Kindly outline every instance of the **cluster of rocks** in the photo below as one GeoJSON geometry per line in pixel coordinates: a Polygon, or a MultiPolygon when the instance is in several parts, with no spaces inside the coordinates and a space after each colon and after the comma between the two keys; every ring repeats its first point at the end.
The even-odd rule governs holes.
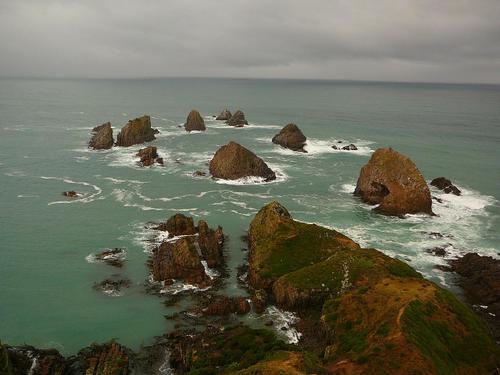
{"type": "Polygon", "coordinates": [[[460,196],[461,195],[461,191],[455,185],[454,186],[450,180],[444,177],[440,177],[433,179],[430,184],[436,187],[441,190],[445,193],[447,194],[451,193],[455,195],[460,196]]]}
{"type": "Polygon", "coordinates": [[[110,122],[108,122],[96,127],[92,129],[92,136],[88,145],[90,149],[99,150],[110,149],[114,145],[124,147],[128,147],[134,145],[153,141],[159,130],[151,128],[151,120],[150,116],[144,115],[144,116],[131,120],[118,132],[116,143],[114,142],[112,126],[110,122]]]}
{"type": "Polygon", "coordinates": [[[156,163],[160,165],[164,165],[164,161],[163,158],[159,156],[157,152],[157,148],[153,146],[148,146],[148,147],[138,150],[140,151],[136,154],[140,159],[139,164],[142,166],[150,166],[156,163]]]}
{"type": "Polygon", "coordinates": [[[352,144],[350,144],[346,146],[342,146],[332,145],[332,148],[335,150],[354,151],[358,150],[357,146],[351,143],[352,144]]]}
{"type": "Polygon", "coordinates": [[[203,261],[207,267],[216,269],[222,267],[224,262],[223,250],[224,242],[224,235],[222,227],[211,229],[205,221],[200,220],[195,228],[193,219],[179,213],[169,218],[167,222],[159,225],[156,229],[162,231],[167,231],[170,239],[165,241],[153,250],[152,256],[148,264],[151,270],[153,282],[160,282],[164,285],[172,285],[176,280],[203,288],[212,285],[214,281],[205,268],[203,261]],[[173,237],[179,237],[176,241],[173,237]]]}

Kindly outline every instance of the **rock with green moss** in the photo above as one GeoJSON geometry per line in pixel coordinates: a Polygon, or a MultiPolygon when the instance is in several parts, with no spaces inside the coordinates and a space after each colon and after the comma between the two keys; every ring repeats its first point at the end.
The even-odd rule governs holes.
{"type": "Polygon", "coordinates": [[[150,116],[146,115],[129,121],[121,130],[118,134],[116,144],[117,146],[128,147],[136,144],[140,144],[153,141],[155,138],[155,134],[157,131],[151,127],[151,121],[150,116]]]}
{"type": "Polygon", "coordinates": [[[357,183],[354,194],[359,197],[365,202],[369,204],[376,205],[375,211],[386,215],[401,216],[407,214],[412,214],[423,213],[433,215],[432,208],[432,202],[430,191],[424,178],[414,163],[407,157],[390,148],[381,148],[376,150],[367,164],[362,167],[357,183]]]}
{"type": "Polygon", "coordinates": [[[376,250],[363,248],[347,237],[331,229],[295,221],[287,210],[277,202],[272,202],[260,210],[251,223],[249,231],[249,281],[254,288],[267,290],[269,296],[268,301],[286,309],[297,311],[305,322],[320,320],[321,329],[303,333],[303,344],[324,356],[326,366],[331,373],[375,374],[491,374],[499,364],[500,349],[493,340],[484,324],[475,313],[451,294],[429,281],[404,262],[391,258],[376,250]],[[322,336],[324,331],[327,339],[315,340],[315,336],[322,336]]]}
{"type": "Polygon", "coordinates": [[[231,141],[226,145],[219,148],[210,162],[209,166],[209,170],[212,176],[219,179],[234,180],[247,177],[259,177],[266,181],[276,180],[276,174],[268,166],[264,161],[249,150],[235,142],[231,141]]]}
{"type": "Polygon", "coordinates": [[[198,111],[193,109],[188,115],[184,126],[186,131],[188,132],[195,131],[204,131],[206,130],[205,123],[202,116],[201,115],[198,111]]]}

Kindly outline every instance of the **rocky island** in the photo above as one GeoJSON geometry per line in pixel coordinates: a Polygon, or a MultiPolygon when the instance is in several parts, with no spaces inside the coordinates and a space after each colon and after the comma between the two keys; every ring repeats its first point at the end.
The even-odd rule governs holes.
{"type": "Polygon", "coordinates": [[[286,148],[290,149],[294,151],[307,152],[304,148],[306,142],[306,138],[302,132],[296,124],[290,123],[284,127],[281,131],[272,138],[272,142],[286,148]]]}
{"type": "Polygon", "coordinates": [[[155,135],[158,131],[151,127],[151,117],[146,115],[129,121],[120,131],[117,136],[116,146],[127,147],[137,144],[140,144],[153,141],[155,139],[155,135]]]}

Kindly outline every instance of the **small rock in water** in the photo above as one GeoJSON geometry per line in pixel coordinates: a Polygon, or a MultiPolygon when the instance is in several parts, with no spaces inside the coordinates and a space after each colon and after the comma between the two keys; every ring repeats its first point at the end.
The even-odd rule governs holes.
{"type": "Polygon", "coordinates": [[[430,184],[436,187],[441,190],[446,194],[451,193],[455,195],[460,196],[461,195],[461,191],[455,186],[454,186],[450,180],[445,178],[446,177],[440,177],[433,179],[430,184]]]}
{"type": "Polygon", "coordinates": [[[79,196],[80,194],[78,192],[74,191],[66,191],[62,193],[65,196],[70,198],[74,198],[79,196]]]}
{"type": "Polygon", "coordinates": [[[358,150],[358,149],[354,144],[350,144],[347,146],[342,147],[342,150],[358,150]]]}
{"type": "Polygon", "coordinates": [[[93,287],[96,290],[102,291],[103,293],[116,296],[119,295],[124,288],[129,288],[132,282],[128,279],[115,279],[109,278],[104,280],[99,283],[95,283],[93,287]]]}
{"type": "Polygon", "coordinates": [[[437,247],[431,248],[424,250],[428,253],[436,256],[443,257],[447,255],[446,247],[443,247],[439,246],[437,247]]]}
{"type": "Polygon", "coordinates": [[[115,248],[113,249],[107,249],[95,255],[95,259],[103,262],[109,265],[121,268],[123,267],[125,255],[125,250],[121,248],[115,248]]]}
{"type": "Polygon", "coordinates": [[[232,116],[231,112],[227,109],[225,109],[217,116],[213,116],[217,119],[215,120],[225,121],[229,120],[232,116]]]}
{"type": "Polygon", "coordinates": [[[196,171],[193,174],[193,176],[199,177],[206,176],[207,174],[206,172],[202,171],[198,171],[200,170],[196,171]]]}

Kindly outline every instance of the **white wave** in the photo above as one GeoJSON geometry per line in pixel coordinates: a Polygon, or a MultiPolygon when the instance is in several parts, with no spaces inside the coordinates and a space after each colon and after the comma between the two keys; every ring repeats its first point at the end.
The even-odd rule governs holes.
{"type": "Polygon", "coordinates": [[[300,319],[292,312],[281,310],[275,306],[268,306],[262,316],[266,318],[273,321],[273,326],[279,336],[284,336],[287,342],[291,344],[297,344],[299,341],[302,335],[294,326],[300,319]]]}
{"type": "Polygon", "coordinates": [[[4,175],[11,177],[26,177],[26,174],[22,171],[15,170],[13,171],[4,173],[4,175]]]}
{"type": "Polygon", "coordinates": [[[91,187],[95,190],[95,193],[87,195],[82,198],[60,201],[56,201],[48,203],[48,205],[61,204],[84,203],[89,203],[104,197],[98,197],[102,194],[102,189],[96,185],[87,182],[79,181],[75,181],[68,178],[54,177],[40,176],[41,179],[48,180],[56,180],[61,181],[68,184],[74,184],[91,187]]]}
{"type": "Polygon", "coordinates": [[[163,287],[160,291],[161,294],[170,294],[175,295],[182,292],[186,291],[190,291],[199,292],[208,290],[211,288],[210,286],[205,288],[200,288],[194,285],[177,281],[174,281],[174,283],[170,285],[166,286],[163,287]]]}
{"type": "Polygon", "coordinates": [[[40,196],[38,195],[28,195],[20,194],[16,196],[19,198],[36,198],[40,196]]]}
{"type": "Polygon", "coordinates": [[[247,125],[242,126],[244,127],[236,127],[228,125],[223,121],[214,121],[214,123],[210,125],[211,128],[222,129],[238,129],[236,130],[245,129],[281,129],[281,127],[277,125],[262,124],[258,124],[250,123],[247,125]]]}
{"type": "Polygon", "coordinates": [[[251,176],[240,178],[241,179],[230,180],[214,178],[213,179],[217,184],[234,185],[266,185],[276,183],[280,183],[288,179],[288,177],[281,168],[274,165],[268,163],[268,166],[274,171],[276,175],[276,179],[271,181],[266,181],[264,178],[256,176],[251,176]]]}
{"type": "Polygon", "coordinates": [[[204,270],[207,276],[212,280],[220,276],[220,273],[217,271],[213,269],[209,268],[207,263],[205,260],[201,261],[201,262],[204,268],[204,270]]]}
{"type": "Polygon", "coordinates": [[[110,181],[114,184],[121,184],[125,183],[136,184],[146,184],[147,182],[136,180],[119,179],[111,177],[104,177],[104,179],[110,181]]]}
{"type": "Polygon", "coordinates": [[[343,184],[341,187],[341,191],[348,194],[353,194],[355,190],[356,186],[355,184],[343,184]]]}

